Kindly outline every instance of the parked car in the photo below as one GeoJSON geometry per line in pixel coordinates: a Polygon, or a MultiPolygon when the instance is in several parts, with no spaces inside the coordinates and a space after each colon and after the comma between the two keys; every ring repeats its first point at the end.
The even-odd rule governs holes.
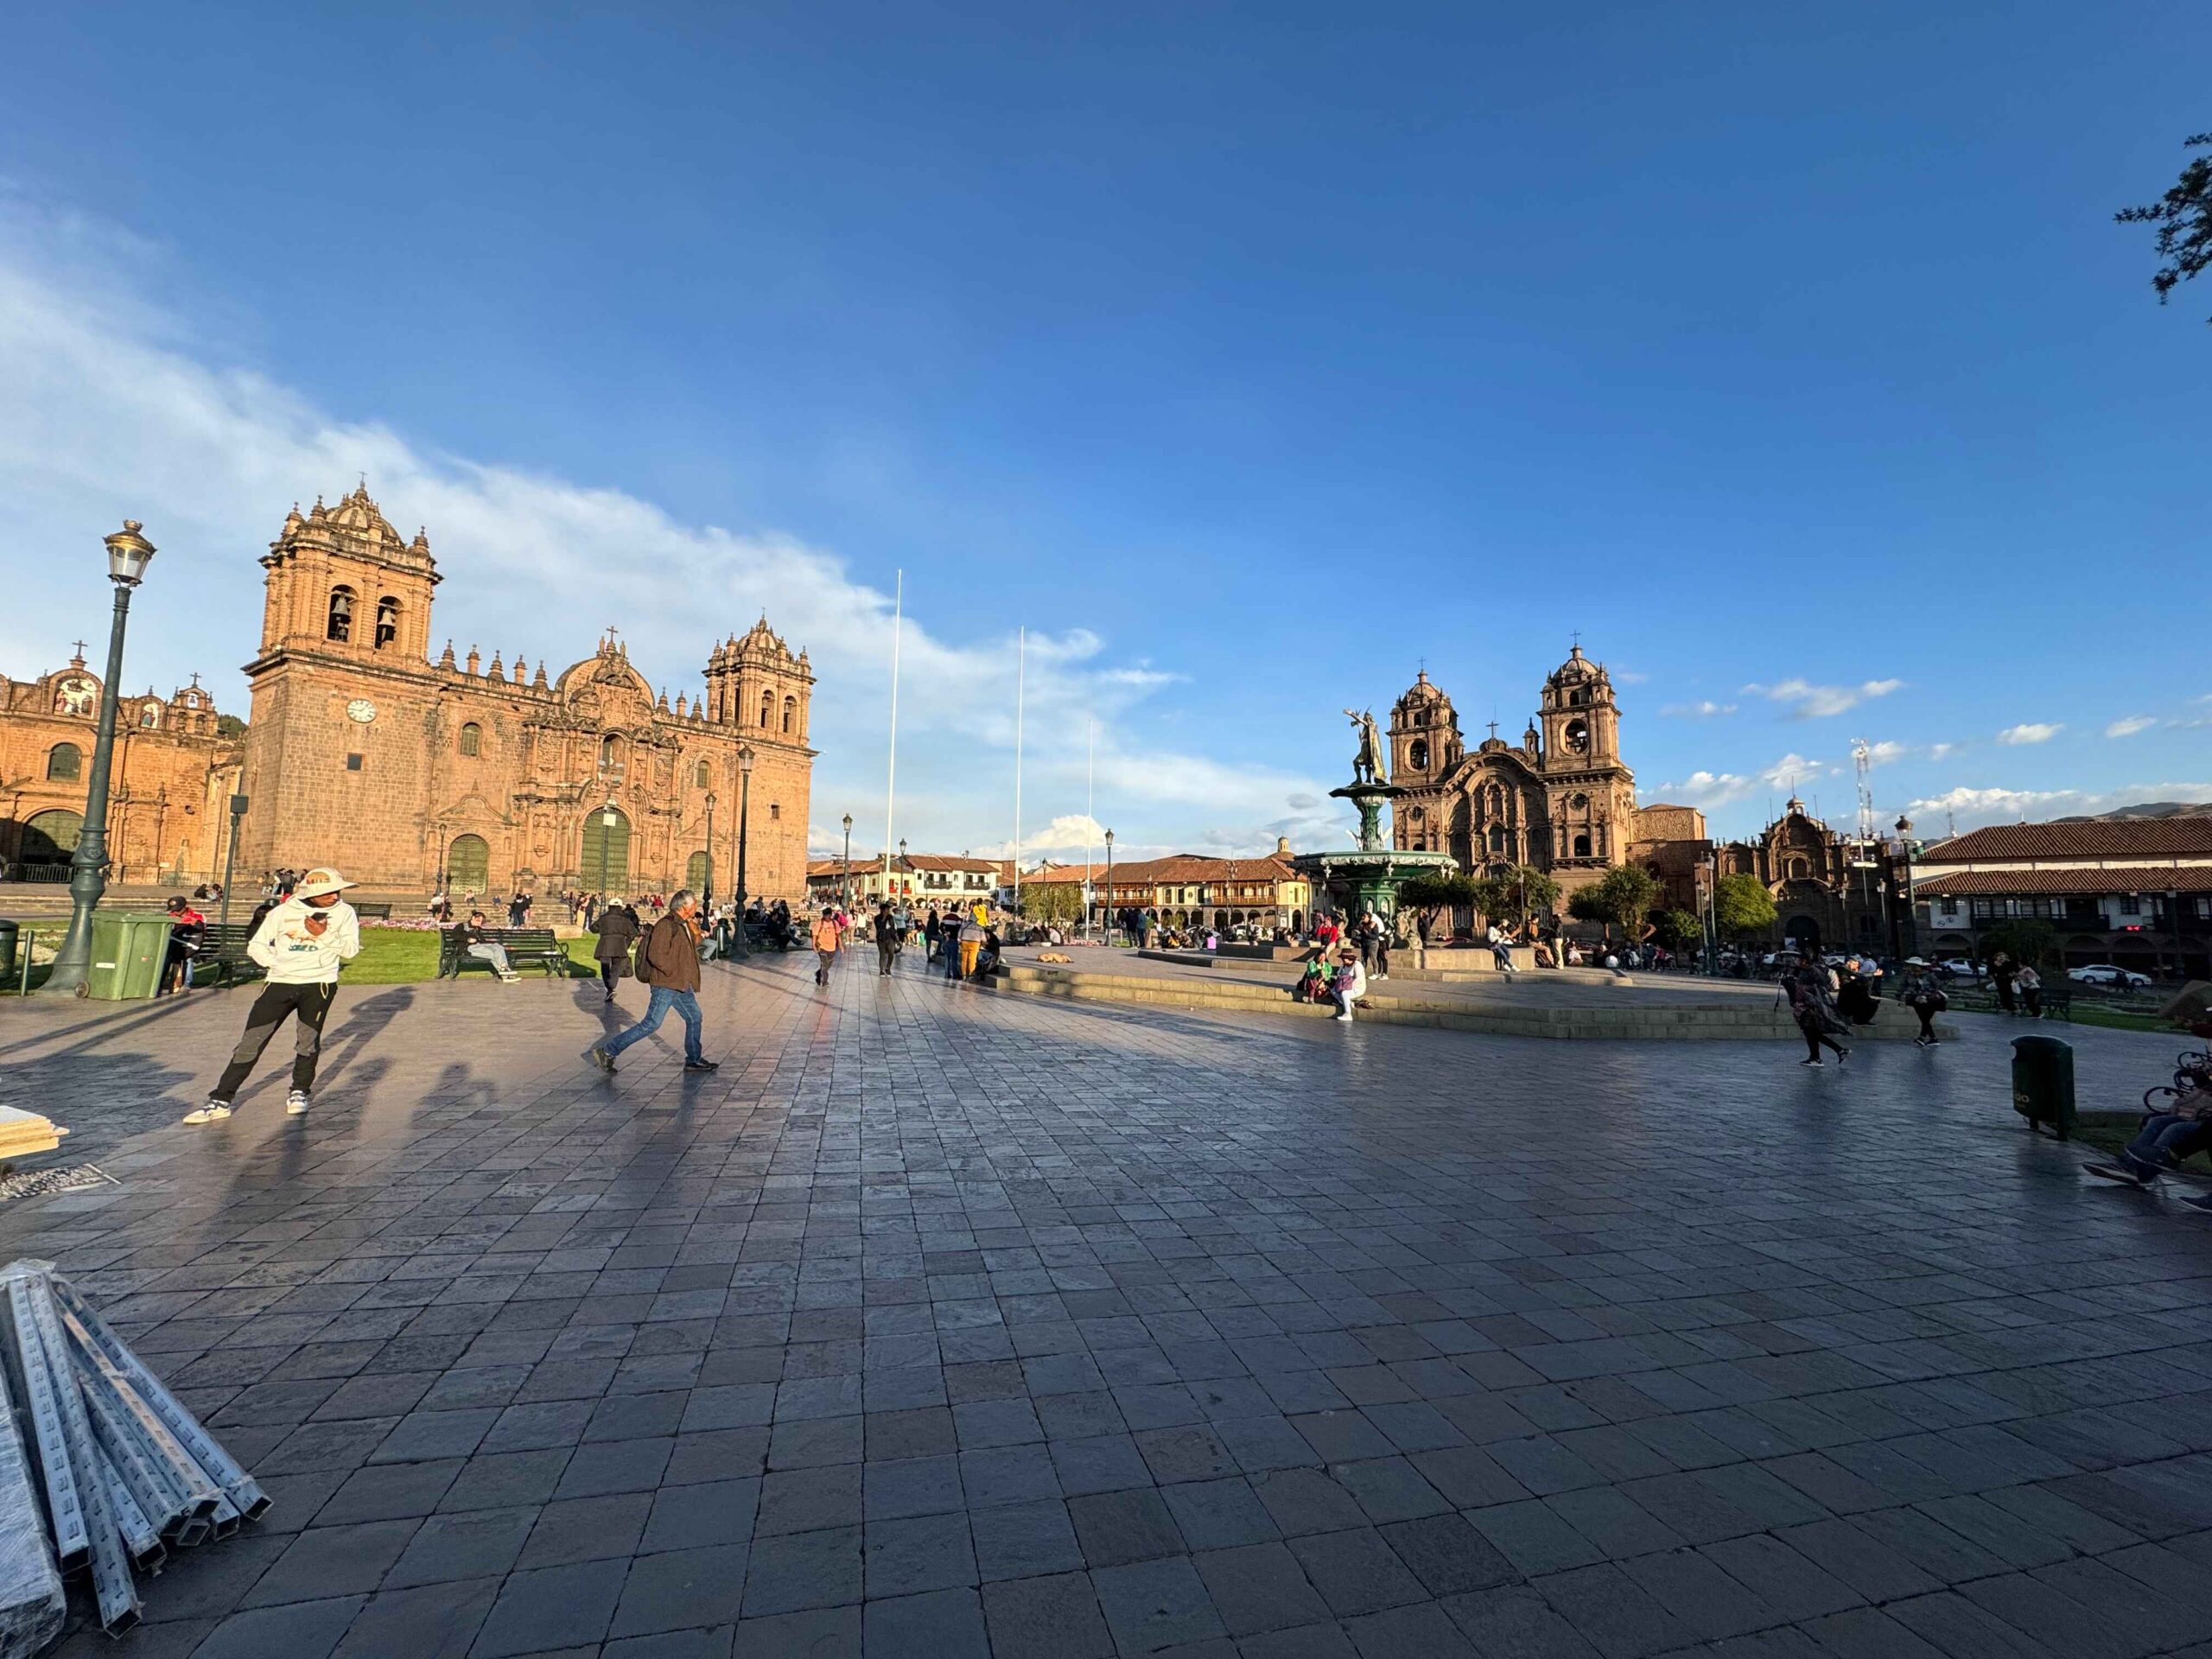
{"type": "Polygon", "coordinates": [[[1970,978],[1977,977],[1976,963],[1967,958],[1951,958],[1942,961],[1938,965],[1945,972],[1970,978]]]}
{"type": "Polygon", "coordinates": [[[2128,990],[2148,988],[2153,983],[2150,976],[2111,964],[2092,964],[2069,969],[2069,978],[2075,982],[2099,986],[2110,989],[2128,990]]]}

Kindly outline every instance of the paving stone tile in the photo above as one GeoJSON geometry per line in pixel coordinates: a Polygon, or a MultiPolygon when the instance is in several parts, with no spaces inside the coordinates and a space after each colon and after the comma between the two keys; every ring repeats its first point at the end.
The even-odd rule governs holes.
{"type": "Polygon", "coordinates": [[[641,1554],[633,1558],[608,1634],[616,1637],[735,1623],[746,1584],[748,1549],[742,1544],[732,1544],[641,1554]]]}
{"type": "Polygon", "coordinates": [[[993,1659],[1111,1659],[1116,1649],[1087,1573],[1067,1572],[985,1585],[981,1592],[993,1659]]]}
{"type": "Polygon", "coordinates": [[[1095,1570],[1089,1575],[1109,1630],[1122,1650],[1145,1653],[1225,1635],[1225,1629],[1189,1558],[1133,1563],[1095,1570]]]}
{"type": "Polygon", "coordinates": [[[497,1576],[428,1584],[406,1588],[386,1588],[366,1603],[336,1650],[337,1659],[385,1659],[385,1656],[405,1654],[411,1659],[464,1659],[494,1604],[500,1581],[497,1576]]]}
{"type": "Polygon", "coordinates": [[[1376,1529],[1362,1527],[1338,1532],[1301,1535],[1286,1541],[1334,1615],[1341,1618],[1425,1599],[1424,1588],[1376,1529]]]}
{"type": "Polygon", "coordinates": [[[1067,1508],[1087,1564],[1095,1568],[1185,1554],[1185,1544],[1160,1493],[1148,1488],[1068,1498],[1067,1508]]]}
{"type": "Polygon", "coordinates": [[[386,1592],[424,1585],[487,1578],[497,1580],[514,1567],[539,1513],[534,1505],[433,1515],[421,1523],[381,1584],[386,1592]]]}
{"type": "Polygon", "coordinates": [[[1309,1580],[1299,1560],[1280,1543],[1264,1543],[1200,1554],[1192,1558],[1230,1635],[1241,1637],[1263,1631],[1325,1622],[1332,1614],[1309,1580]]]}
{"type": "Polygon", "coordinates": [[[748,1617],[842,1605],[861,1600],[862,1591],[861,1528],[854,1526],[773,1536],[757,1536],[751,1548],[743,1604],[748,1617]]]}
{"type": "Polygon", "coordinates": [[[638,1549],[654,1500],[651,1493],[635,1492],[552,1502],[540,1509],[518,1559],[519,1567],[535,1569],[599,1560],[626,1558],[638,1549]]]}
{"type": "Polygon", "coordinates": [[[404,1550],[421,1523],[412,1519],[314,1527],[296,1535],[245,1595],[240,1605],[251,1607],[373,1591],[404,1550]]]}
{"type": "Polygon", "coordinates": [[[1518,1573],[1511,1563],[1461,1516],[1448,1513],[1385,1524],[1377,1529],[1382,1536],[1430,1595],[1439,1598],[1486,1588],[1513,1580],[1518,1573]]]}
{"type": "Polygon", "coordinates": [[[193,1653],[212,1659],[328,1659],[364,1605],[364,1597],[349,1596],[248,1610],[232,1615],[215,1625],[193,1653]]]}
{"type": "Polygon", "coordinates": [[[471,1650],[472,1659],[497,1659],[554,1650],[582,1643],[594,1643],[603,1637],[611,1621],[630,1567],[626,1558],[594,1560],[513,1573],[505,1580],[471,1650]]]}

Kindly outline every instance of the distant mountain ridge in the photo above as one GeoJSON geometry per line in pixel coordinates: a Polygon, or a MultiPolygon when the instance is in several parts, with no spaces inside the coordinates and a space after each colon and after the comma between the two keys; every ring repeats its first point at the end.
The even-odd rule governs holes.
{"type": "Polygon", "coordinates": [[[2212,803],[2156,802],[2135,804],[2092,815],[2075,815],[2054,820],[2060,823],[2094,822],[2200,817],[2212,817],[2212,803]]]}

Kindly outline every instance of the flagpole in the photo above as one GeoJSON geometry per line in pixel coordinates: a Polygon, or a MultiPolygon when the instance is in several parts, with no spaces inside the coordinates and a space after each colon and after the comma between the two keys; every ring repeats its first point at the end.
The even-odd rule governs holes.
{"type": "Polygon", "coordinates": [[[1096,722],[1094,718],[1088,721],[1086,773],[1086,810],[1085,813],[1086,865],[1084,889],[1084,933],[1086,938],[1091,937],[1092,878],[1092,834],[1095,824],[1094,814],[1095,795],[1095,748],[1096,722]]]}
{"type": "Polygon", "coordinates": [[[894,626],[890,705],[890,738],[887,792],[887,817],[882,865],[884,881],[883,898],[889,899],[891,888],[891,849],[893,844],[893,820],[895,804],[896,745],[900,642],[903,622],[903,568],[897,572],[894,603],[894,626]]]}
{"type": "Polygon", "coordinates": [[[1017,720],[1014,798],[1013,888],[1015,915],[1020,915],[1020,889],[1021,781],[1024,703],[1026,687],[1026,626],[1018,631],[1017,682],[1017,720]]]}

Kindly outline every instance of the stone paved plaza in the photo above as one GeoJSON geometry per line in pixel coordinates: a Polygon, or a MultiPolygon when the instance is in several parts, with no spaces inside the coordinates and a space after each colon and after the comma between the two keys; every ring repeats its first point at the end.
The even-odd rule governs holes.
{"type": "MultiPolygon", "coordinates": [[[[1777,1043],[1577,1044],[1036,1001],[855,965],[825,994],[797,956],[707,971],[712,1076],[685,1076],[666,1032],[607,1078],[576,1058],[602,1027],[596,987],[532,982],[342,988],[316,1110],[287,1122],[275,1053],[226,1127],[180,1128],[242,1021],[247,992],[102,1012],[78,1003],[0,1008],[0,1098],[53,1113],[123,1185],[0,1209],[0,1250],[56,1258],[261,1478],[276,1508],[235,1541],[188,1554],[145,1586],[147,1624],[116,1646],[87,1631],[67,1656],[518,1656],[1205,1655],[1205,1659],[1721,1654],[1910,1659],[2209,1653],[2212,1645],[2212,1222],[2165,1198],[2096,1187],[2010,1113],[2002,1027],[1983,1019],[1937,1053],[1887,1043],[1816,1073],[1777,1043]]],[[[2177,1043],[2079,1031],[2084,1106],[2132,1102],[2177,1043]]]]}

